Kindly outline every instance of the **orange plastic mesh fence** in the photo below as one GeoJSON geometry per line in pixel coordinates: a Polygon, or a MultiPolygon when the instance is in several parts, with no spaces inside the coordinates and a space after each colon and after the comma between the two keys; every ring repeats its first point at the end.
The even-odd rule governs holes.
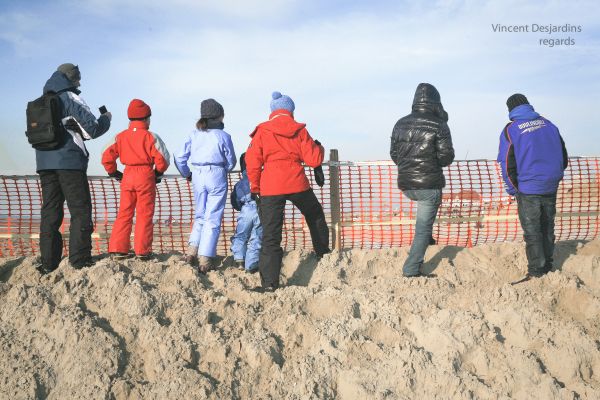
{"type": "MultiPolygon", "coordinates": [[[[331,231],[335,229],[340,247],[369,249],[410,245],[416,216],[416,203],[404,197],[396,185],[397,169],[391,161],[375,162],[332,162],[324,165],[326,181],[323,189],[313,184],[316,195],[323,205],[331,231]],[[339,204],[331,204],[332,195],[329,174],[331,168],[337,169],[339,180],[339,204]],[[331,226],[332,213],[338,213],[339,224],[331,226]]],[[[516,200],[505,193],[498,164],[490,160],[469,160],[456,162],[444,170],[447,182],[433,234],[439,244],[466,247],[483,243],[523,240],[518,218],[516,200]]],[[[557,240],[587,240],[598,237],[600,204],[599,193],[600,157],[572,157],[558,192],[555,232],[557,240]]],[[[0,176],[0,256],[25,256],[39,253],[39,234],[41,199],[41,191],[38,176],[0,176]]],[[[185,179],[167,175],[158,186],[155,219],[153,252],[185,251],[194,215],[192,187],[185,179]]],[[[119,182],[103,177],[89,177],[95,228],[93,235],[93,252],[97,254],[106,252],[111,228],[117,214],[119,194],[119,182]]],[[[282,245],[285,249],[312,248],[308,227],[297,209],[287,203],[282,245]]],[[[227,201],[217,252],[222,255],[230,254],[230,239],[235,230],[237,213],[227,201]]],[[[66,254],[69,226],[69,213],[65,206],[65,219],[61,229],[65,242],[66,254]]],[[[229,188],[240,179],[240,172],[234,172],[229,175],[229,188]]],[[[309,181],[314,182],[311,168],[306,168],[309,181]]]]}
{"type": "MultiPolygon", "coordinates": [[[[505,192],[499,165],[491,160],[456,161],[444,170],[446,185],[433,234],[439,244],[465,247],[485,243],[523,240],[518,216],[516,199],[505,192]]],[[[391,162],[371,163],[340,163],[340,188],[341,220],[340,235],[342,248],[379,248],[409,245],[412,240],[416,215],[416,203],[403,196],[397,188],[397,167],[391,162]]],[[[600,158],[596,157],[572,158],[558,191],[555,233],[557,240],[590,239],[597,237],[599,228],[599,166],[600,158]]]]}

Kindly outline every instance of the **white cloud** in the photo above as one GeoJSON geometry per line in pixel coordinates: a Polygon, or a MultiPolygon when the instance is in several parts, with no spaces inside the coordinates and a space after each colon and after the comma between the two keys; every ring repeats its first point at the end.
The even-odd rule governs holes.
{"type": "Polygon", "coordinates": [[[21,57],[29,55],[33,53],[40,48],[39,41],[35,41],[35,33],[42,22],[38,17],[24,13],[11,12],[11,13],[0,14],[0,40],[5,42],[16,52],[17,56],[21,57]]]}

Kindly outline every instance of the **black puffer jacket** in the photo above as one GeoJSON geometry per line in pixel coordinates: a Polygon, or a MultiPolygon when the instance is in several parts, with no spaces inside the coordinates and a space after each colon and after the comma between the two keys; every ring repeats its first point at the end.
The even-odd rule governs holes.
{"type": "Polygon", "coordinates": [[[446,185],[442,169],[451,164],[455,157],[449,128],[447,124],[448,116],[442,106],[439,93],[434,86],[426,83],[422,83],[417,86],[412,108],[412,113],[399,120],[394,127],[391,140],[390,156],[398,167],[398,186],[401,190],[430,189],[442,188],[446,185]]]}

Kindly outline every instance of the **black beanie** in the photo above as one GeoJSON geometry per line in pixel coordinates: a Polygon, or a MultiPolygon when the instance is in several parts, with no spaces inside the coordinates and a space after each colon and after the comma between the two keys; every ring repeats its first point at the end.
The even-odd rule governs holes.
{"type": "Polygon", "coordinates": [[[245,154],[247,153],[242,153],[240,157],[240,167],[242,172],[246,170],[245,154]]]}
{"type": "Polygon", "coordinates": [[[221,104],[219,104],[215,99],[209,98],[201,102],[201,109],[200,107],[201,114],[201,118],[214,119],[218,118],[224,115],[224,110],[221,104]]]}
{"type": "Polygon", "coordinates": [[[521,94],[517,93],[509,97],[506,102],[509,112],[513,110],[516,107],[520,105],[526,104],[530,104],[525,96],[521,94]]]}

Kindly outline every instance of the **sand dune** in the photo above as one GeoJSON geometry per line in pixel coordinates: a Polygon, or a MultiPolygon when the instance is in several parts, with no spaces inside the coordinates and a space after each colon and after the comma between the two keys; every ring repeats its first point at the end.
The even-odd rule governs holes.
{"type": "Polygon", "coordinates": [[[78,272],[64,264],[55,272],[41,278],[33,268],[34,258],[0,259],[0,398],[15,399],[313,399],[410,399],[414,398],[551,399],[600,399],[600,240],[587,243],[563,242],[557,246],[557,270],[540,279],[513,286],[507,283],[525,273],[524,244],[493,244],[468,249],[436,246],[428,249],[426,269],[437,273],[437,278],[404,279],[400,270],[408,249],[334,252],[318,262],[311,253],[292,251],[284,258],[283,281],[287,286],[273,294],[260,295],[247,289],[258,285],[258,277],[233,269],[228,258],[218,270],[199,277],[179,260],[179,254],[161,255],[153,262],[128,260],[117,263],[105,258],[92,267],[78,272]]]}

